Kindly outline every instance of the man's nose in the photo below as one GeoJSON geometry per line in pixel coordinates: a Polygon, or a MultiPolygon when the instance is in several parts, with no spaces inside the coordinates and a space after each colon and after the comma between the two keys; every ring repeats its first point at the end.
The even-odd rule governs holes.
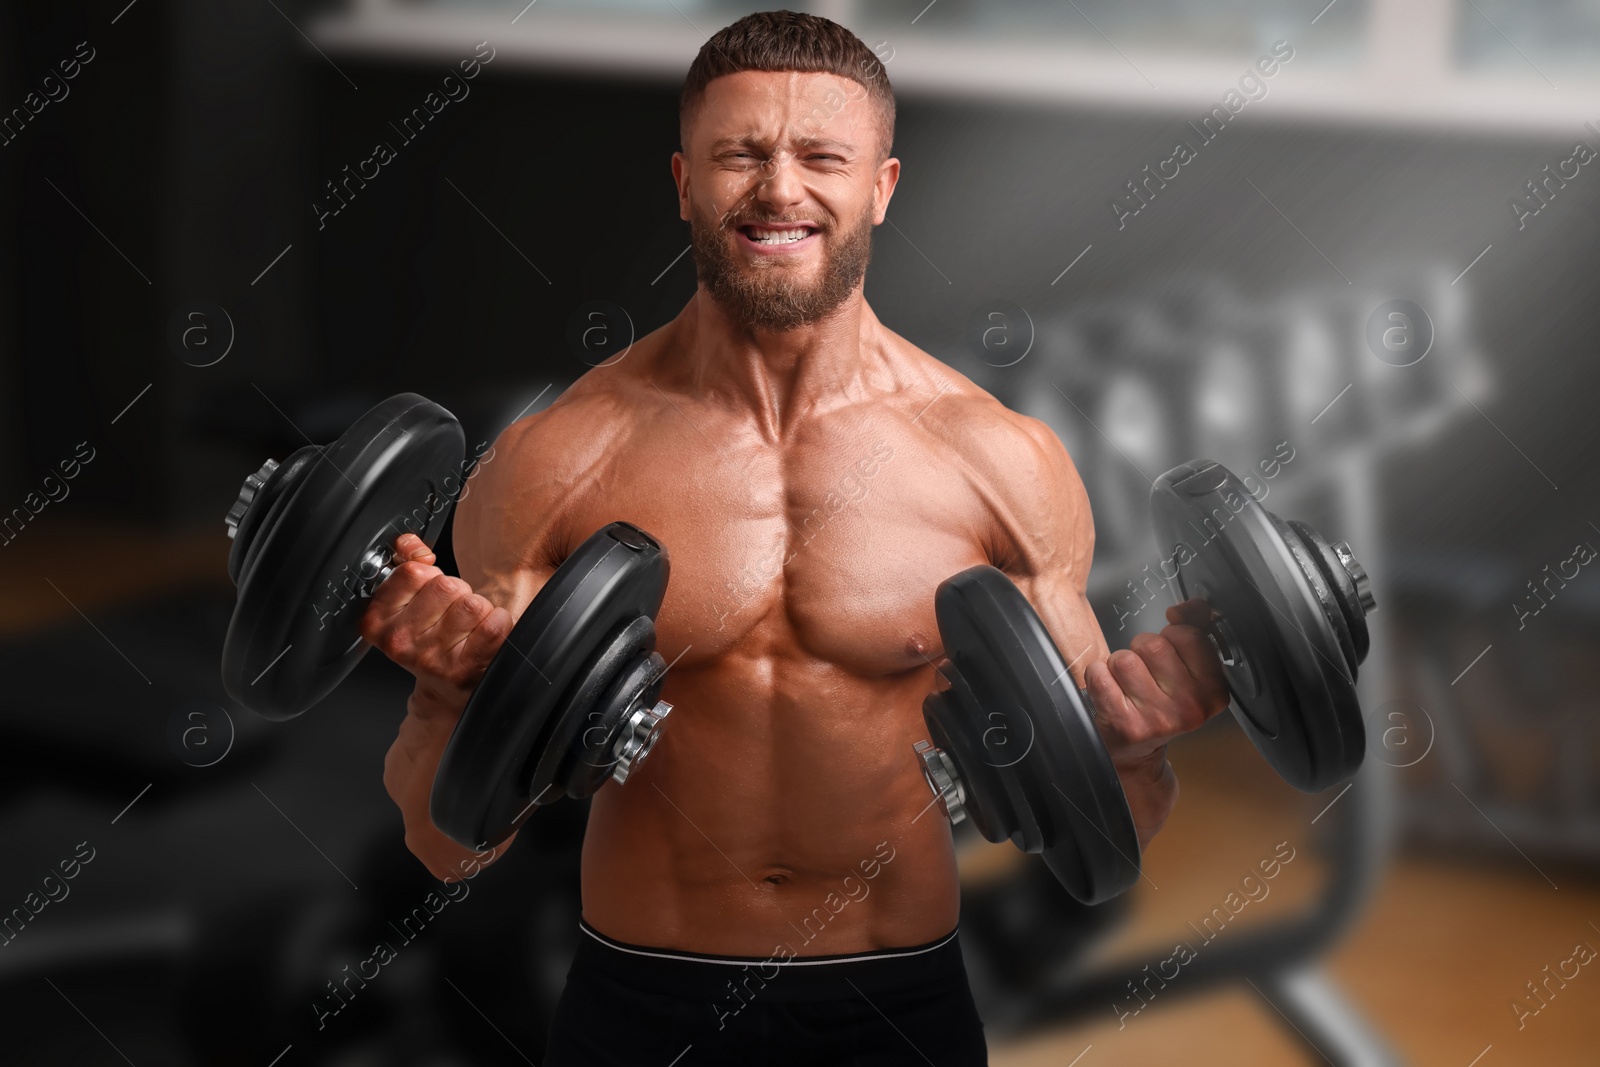
{"type": "Polygon", "coordinates": [[[786,150],[780,150],[762,162],[759,170],[759,179],[753,192],[753,196],[768,206],[780,209],[804,199],[804,190],[796,170],[794,154],[786,150]]]}

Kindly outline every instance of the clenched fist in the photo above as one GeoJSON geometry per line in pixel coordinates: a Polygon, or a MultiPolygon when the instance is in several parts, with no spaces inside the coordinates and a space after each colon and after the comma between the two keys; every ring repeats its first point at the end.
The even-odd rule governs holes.
{"type": "MultiPolygon", "coordinates": [[[[404,816],[406,844],[439,879],[446,881],[462,878],[462,860],[478,855],[450,840],[434,826],[429,815],[429,799],[436,770],[455,725],[472,692],[510,632],[514,621],[511,613],[472,591],[468,583],[435,567],[435,555],[420,538],[408,532],[394,544],[398,558],[404,560],[378,588],[361,619],[361,637],[414,675],[417,681],[398,734],[385,759],[384,785],[404,816]]],[[[495,851],[504,852],[509,839],[495,851]]]]}
{"type": "Polygon", "coordinates": [[[1211,621],[1211,607],[1202,600],[1190,599],[1167,609],[1168,625],[1159,634],[1145,633],[1134,636],[1129,649],[1116,651],[1106,661],[1091,663],[1086,671],[1086,689],[1094,706],[1095,720],[1117,770],[1144,846],[1168,817],[1176,802],[1178,791],[1176,776],[1166,758],[1166,746],[1172,738],[1197,729],[1229,705],[1230,697],[1218,652],[1203,628],[1211,621]]]}
{"type": "Polygon", "coordinates": [[[420,538],[407,532],[396,541],[395,550],[401,562],[375,592],[361,620],[360,633],[366,641],[414,675],[442,711],[454,704],[457,715],[513,627],[512,614],[473,591],[465,580],[446,574],[434,564],[436,556],[420,538]]]}

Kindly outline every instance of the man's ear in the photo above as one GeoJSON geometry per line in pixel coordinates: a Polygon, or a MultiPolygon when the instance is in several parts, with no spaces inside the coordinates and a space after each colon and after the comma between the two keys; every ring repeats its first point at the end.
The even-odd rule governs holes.
{"type": "Polygon", "coordinates": [[[889,158],[879,165],[874,182],[874,195],[875,201],[874,224],[881,224],[885,219],[889,203],[897,184],[900,172],[900,161],[896,158],[889,158]]]}
{"type": "Polygon", "coordinates": [[[672,171],[678,194],[681,219],[687,221],[691,219],[688,201],[688,164],[686,156],[681,152],[676,152],[672,154],[671,163],[672,171]]]}

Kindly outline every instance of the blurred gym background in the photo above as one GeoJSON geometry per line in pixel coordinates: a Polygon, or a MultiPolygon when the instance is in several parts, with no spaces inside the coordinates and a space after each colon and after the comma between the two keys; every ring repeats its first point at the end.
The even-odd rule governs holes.
{"type": "MultiPolygon", "coordinates": [[[[897,86],[902,179],[867,278],[867,297],[886,324],[1061,434],[1089,485],[1099,539],[1091,592],[1113,646],[1161,623],[1145,499],[1150,477],[1201,454],[1257,476],[1272,508],[1352,543],[1376,582],[1375,647],[1360,676],[1372,747],[1354,783],[1310,798],[1276,781],[1227,716],[1173,748],[1183,796],[1135,891],[1097,910],[1075,907],[1033,858],[962,835],[963,943],[997,1065],[1593,1063],[1600,1027],[1600,980],[1583,965],[1600,944],[1600,747],[1593,710],[1600,603],[1597,455],[1600,9],[1598,0],[812,0],[875,48],[897,86]]],[[[677,311],[695,285],[668,170],[681,77],[705,36],[758,5],[717,0],[99,0],[85,5],[20,0],[0,10],[0,668],[3,672],[0,903],[6,1064],[439,1064],[536,1063],[576,935],[579,804],[541,811],[514,850],[319,1031],[311,1005],[434,885],[406,851],[380,776],[410,679],[377,656],[312,714],[273,726],[226,702],[217,671],[231,600],[222,519],[245,474],[309,441],[326,442],[383,395],[418,390],[455,411],[475,445],[677,311]],[[493,54],[438,113],[413,113],[463,58],[493,54]],[[394,150],[375,178],[331,190],[381,142],[394,150]]]]}

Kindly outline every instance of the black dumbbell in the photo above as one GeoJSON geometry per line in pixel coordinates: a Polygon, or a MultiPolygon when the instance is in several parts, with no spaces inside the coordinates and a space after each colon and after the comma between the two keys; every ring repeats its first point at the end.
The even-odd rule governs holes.
{"type": "MultiPolygon", "coordinates": [[[[988,841],[1010,841],[1042,858],[1072,896],[1084,903],[1100,902],[1127,890],[1139,876],[1139,846],[1133,820],[1086,695],[1078,690],[1058,649],[1032,606],[1003,572],[983,564],[948,578],[936,592],[936,616],[950,666],[943,671],[951,687],[924,700],[924,718],[931,738],[914,745],[926,779],[952,823],[969,818],[988,841]]],[[[1317,792],[1355,774],[1364,756],[1365,732],[1355,686],[1357,669],[1370,648],[1365,616],[1375,608],[1368,577],[1345,543],[1332,545],[1304,523],[1286,522],[1260,505],[1236,476],[1212,461],[1197,461],[1166,472],[1152,489],[1152,510],[1163,560],[1182,598],[1208,601],[1214,617],[1208,631],[1221,659],[1235,717],[1281,777],[1301,791],[1317,792]]]]}
{"type": "Polygon", "coordinates": [[[654,747],[671,704],[658,700],[667,666],[656,649],[655,618],[664,597],[670,571],[667,551],[638,527],[615,521],[589,537],[556,571],[523,613],[472,695],[442,756],[429,801],[434,825],[456,841],[480,850],[506,839],[537,806],[565,797],[588,797],[608,779],[623,782],[654,747]]]}
{"type": "MultiPolygon", "coordinates": [[[[308,446],[249,475],[226,521],[233,542],[227,567],[238,592],[223,651],[223,684],[234,699],[271,720],[289,720],[317,704],[353,670],[369,647],[358,630],[369,597],[394,569],[393,542],[408,530],[433,546],[472,471],[459,422],[445,408],[409,392],[381,401],[329,446],[308,446]]],[[[557,570],[519,619],[462,712],[437,774],[429,808],[438,828],[460,843],[478,849],[505,839],[538,806],[566,796],[587,797],[609,778],[622,782],[648,754],[671,706],[658,700],[665,664],[655,649],[654,621],[668,584],[669,562],[665,549],[637,527],[616,521],[596,532],[557,570]]]]}

